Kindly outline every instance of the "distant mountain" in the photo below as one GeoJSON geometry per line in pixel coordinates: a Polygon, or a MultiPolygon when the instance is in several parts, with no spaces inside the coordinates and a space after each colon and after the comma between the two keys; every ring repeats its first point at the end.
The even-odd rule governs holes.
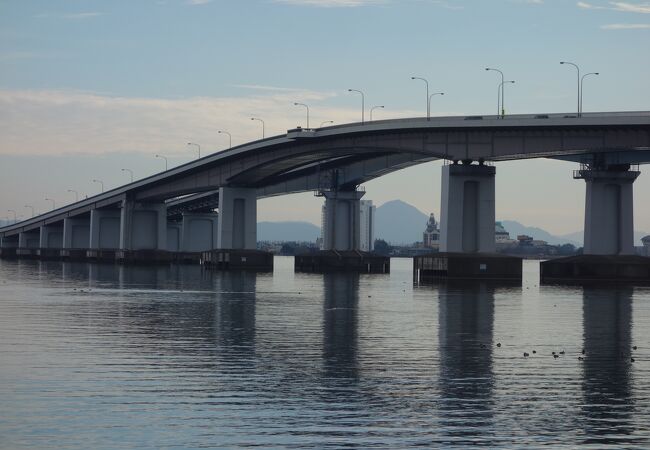
{"type": "Polygon", "coordinates": [[[315,242],[321,233],[320,227],[308,222],[294,221],[289,221],[285,222],[258,222],[257,227],[257,237],[258,241],[286,241],[309,242],[315,242]]]}
{"type": "Polygon", "coordinates": [[[422,240],[422,235],[428,221],[429,216],[411,205],[400,200],[394,200],[385,203],[377,208],[375,220],[376,224],[375,238],[384,240],[394,245],[403,244],[411,244],[422,240]]]}
{"type": "Polygon", "coordinates": [[[510,220],[502,220],[501,222],[505,229],[510,233],[510,237],[515,240],[518,235],[527,235],[532,237],[537,240],[543,240],[552,245],[560,245],[568,243],[578,247],[582,247],[582,232],[569,235],[560,236],[556,236],[540,228],[526,226],[516,221],[510,220]],[[579,239],[577,237],[579,233],[579,239]]]}
{"type": "MultiPolygon", "coordinates": [[[[574,240],[580,243],[580,246],[582,246],[584,237],[584,232],[582,231],[564,235],[558,237],[565,239],[569,239],[574,240]]],[[[643,231],[638,231],[638,230],[634,232],[634,246],[642,246],[641,238],[646,236],[650,233],[643,231]]]]}

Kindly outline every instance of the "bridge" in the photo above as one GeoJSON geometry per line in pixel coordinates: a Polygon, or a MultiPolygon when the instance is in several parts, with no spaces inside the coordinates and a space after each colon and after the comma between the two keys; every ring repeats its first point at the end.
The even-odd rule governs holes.
{"type": "Polygon", "coordinates": [[[359,248],[359,202],[364,193],[357,188],[365,182],[400,169],[435,160],[446,160],[442,170],[441,251],[477,253],[494,252],[495,189],[496,163],[513,159],[552,158],[576,162],[582,165],[573,177],[584,179],[587,185],[585,212],[585,254],[629,254],[634,252],[632,185],[639,173],[633,166],[650,162],[650,112],[613,112],[609,113],[515,115],[503,118],[498,116],[474,116],[398,119],[349,124],[313,129],[293,129],[284,134],[252,142],[208,156],[0,229],[1,249],[15,249],[17,253],[118,250],[198,251],[210,249],[256,249],[256,202],[258,198],[310,191],[320,192],[325,198],[325,249],[354,250],[359,248]]]}

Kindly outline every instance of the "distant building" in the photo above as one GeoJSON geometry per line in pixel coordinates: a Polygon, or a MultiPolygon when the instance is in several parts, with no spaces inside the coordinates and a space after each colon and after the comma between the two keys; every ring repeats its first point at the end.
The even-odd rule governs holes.
{"type": "Polygon", "coordinates": [[[497,243],[507,241],[511,241],[509,232],[504,228],[501,222],[496,222],[495,225],[495,239],[497,243]]]}
{"type": "Polygon", "coordinates": [[[439,249],[440,232],[438,224],[433,213],[431,213],[424,232],[423,235],[423,247],[428,248],[439,249]]]}
{"type": "Polygon", "coordinates": [[[375,214],[376,208],[373,204],[372,200],[360,200],[360,250],[363,251],[370,252],[374,250],[375,230],[375,214]]]}
{"type": "MultiPolygon", "coordinates": [[[[373,204],[372,200],[360,200],[360,207],[359,223],[360,231],[360,246],[359,250],[369,252],[374,251],[375,229],[375,216],[376,208],[373,204]]],[[[326,209],[324,204],[321,211],[321,237],[317,241],[318,246],[322,251],[324,248],[324,238],[327,224],[326,223],[326,209]]]]}
{"type": "Polygon", "coordinates": [[[645,251],[645,256],[646,256],[650,257],[650,235],[643,237],[641,240],[643,244],[643,247],[645,251]]]}
{"type": "Polygon", "coordinates": [[[533,246],[533,239],[531,236],[525,235],[518,235],[517,237],[517,241],[518,241],[520,246],[533,246]]]}

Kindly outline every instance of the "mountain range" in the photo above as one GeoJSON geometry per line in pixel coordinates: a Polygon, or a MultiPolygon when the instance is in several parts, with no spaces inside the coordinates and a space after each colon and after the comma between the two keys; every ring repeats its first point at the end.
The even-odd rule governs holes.
{"type": "MultiPolygon", "coordinates": [[[[375,219],[376,225],[375,237],[386,241],[394,245],[408,245],[422,240],[422,234],[428,221],[429,216],[408,203],[398,200],[392,200],[377,207],[375,219]]],[[[320,227],[307,222],[259,222],[258,227],[258,241],[315,241],[320,235],[320,227]]],[[[583,239],[583,231],[562,235],[554,235],[538,227],[527,226],[513,220],[501,220],[502,225],[510,234],[511,238],[515,239],[519,235],[528,235],[537,240],[543,240],[553,245],[571,244],[581,248],[583,239]]],[[[635,245],[640,245],[640,239],[649,233],[641,231],[635,231],[635,245]]]]}

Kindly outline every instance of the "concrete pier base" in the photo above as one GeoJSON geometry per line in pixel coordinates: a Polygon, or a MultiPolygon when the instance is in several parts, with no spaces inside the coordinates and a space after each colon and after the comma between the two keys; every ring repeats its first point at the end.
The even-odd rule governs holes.
{"type": "Polygon", "coordinates": [[[87,249],[69,248],[64,248],[59,251],[61,259],[64,261],[86,261],[86,255],[87,249]]]}
{"type": "Polygon", "coordinates": [[[614,282],[650,284],[650,258],[633,255],[579,255],[545,261],[540,264],[540,274],[541,282],[547,284],[581,284],[585,282],[614,282]]]}
{"type": "Polygon", "coordinates": [[[37,249],[37,257],[42,260],[60,260],[61,258],[60,249],[52,248],[41,248],[37,249]]]}
{"type": "Polygon", "coordinates": [[[0,248],[0,258],[7,259],[12,259],[17,257],[16,252],[17,249],[14,247],[8,247],[6,248],[0,248]]]}
{"type": "Polygon", "coordinates": [[[216,250],[205,251],[201,253],[201,262],[203,266],[210,269],[227,270],[240,270],[242,269],[260,271],[273,271],[273,253],[256,250],[232,249],[214,249],[216,250]]]}
{"type": "Polygon", "coordinates": [[[319,273],[334,272],[379,273],[390,273],[390,258],[372,253],[357,251],[347,251],[325,250],[315,253],[296,255],[294,265],[296,271],[301,272],[315,272],[319,273]]]}
{"type": "Polygon", "coordinates": [[[495,254],[442,253],[433,253],[414,257],[413,274],[414,281],[419,283],[430,282],[443,279],[473,279],[478,280],[482,279],[501,280],[522,280],[522,258],[495,254]]]}
{"type": "Polygon", "coordinates": [[[113,249],[90,249],[86,251],[86,257],[89,261],[94,262],[114,262],[116,258],[116,254],[117,250],[113,249]]]}
{"type": "Polygon", "coordinates": [[[173,253],[164,250],[146,249],[141,249],[139,250],[115,250],[115,261],[124,264],[167,264],[173,261],[173,253]]]}

